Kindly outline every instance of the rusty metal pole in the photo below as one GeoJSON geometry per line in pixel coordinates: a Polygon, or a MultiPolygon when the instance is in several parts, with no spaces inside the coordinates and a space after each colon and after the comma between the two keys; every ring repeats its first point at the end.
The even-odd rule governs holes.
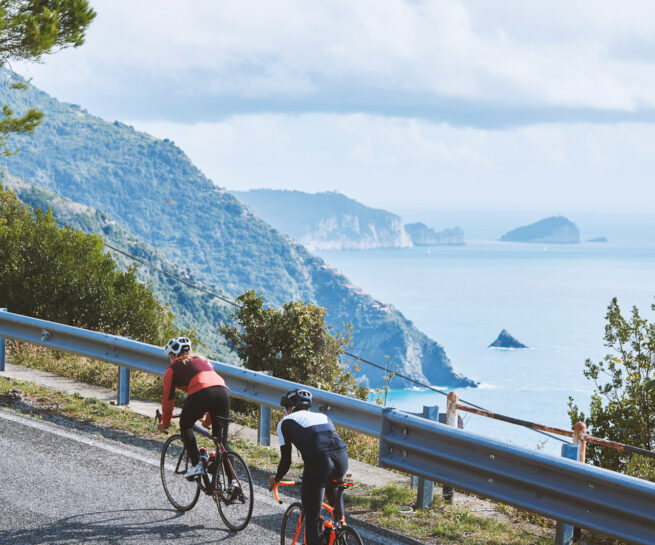
{"type": "MultiPolygon", "coordinates": [[[[458,427],[458,411],[457,406],[459,399],[459,395],[455,392],[449,392],[447,399],[447,403],[446,424],[456,428],[458,427]]],[[[454,499],[454,489],[449,486],[442,486],[442,496],[444,501],[452,504],[454,499]]]]}

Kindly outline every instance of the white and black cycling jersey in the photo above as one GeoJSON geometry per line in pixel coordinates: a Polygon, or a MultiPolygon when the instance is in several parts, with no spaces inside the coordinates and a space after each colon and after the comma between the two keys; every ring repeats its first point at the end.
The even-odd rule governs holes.
{"type": "Polygon", "coordinates": [[[277,429],[282,454],[277,476],[277,480],[281,479],[288,469],[291,461],[291,444],[297,448],[305,462],[322,454],[346,449],[346,445],[337,433],[331,420],[324,414],[311,412],[307,410],[299,410],[284,417],[279,423],[277,429]]]}

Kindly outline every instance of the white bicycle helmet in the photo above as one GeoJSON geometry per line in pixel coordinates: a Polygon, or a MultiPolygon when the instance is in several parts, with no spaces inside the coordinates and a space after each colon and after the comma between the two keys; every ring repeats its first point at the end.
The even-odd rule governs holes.
{"type": "Polygon", "coordinates": [[[185,352],[191,352],[191,345],[190,340],[186,337],[177,337],[168,341],[164,349],[167,355],[176,357],[185,352]]]}

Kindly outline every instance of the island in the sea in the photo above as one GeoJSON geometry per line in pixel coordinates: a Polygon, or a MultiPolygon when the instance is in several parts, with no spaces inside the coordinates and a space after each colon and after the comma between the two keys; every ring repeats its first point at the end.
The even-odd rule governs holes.
{"type": "Polygon", "coordinates": [[[498,336],[494,342],[489,345],[489,347],[498,348],[528,348],[528,346],[520,342],[511,335],[507,330],[503,329],[498,336]]]}
{"type": "Polygon", "coordinates": [[[563,216],[553,216],[528,225],[517,228],[503,235],[500,239],[501,241],[514,242],[546,243],[563,244],[574,244],[580,242],[579,228],[572,222],[563,216]]]}
{"type": "Polygon", "coordinates": [[[595,237],[587,240],[587,242],[596,243],[607,243],[608,241],[607,237],[601,237],[603,236],[599,237],[595,237]]]}
{"type": "Polygon", "coordinates": [[[465,245],[463,229],[457,227],[437,232],[433,229],[421,222],[405,224],[405,230],[411,238],[412,243],[416,246],[441,245],[465,245]]]}

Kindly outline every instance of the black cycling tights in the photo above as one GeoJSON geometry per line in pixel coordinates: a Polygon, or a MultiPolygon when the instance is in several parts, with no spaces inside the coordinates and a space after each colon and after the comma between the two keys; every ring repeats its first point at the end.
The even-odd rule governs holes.
{"type": "Polygon", "coordinates": [[[229,418],[230,412],[230,400],[227,388],[220,386],[211,386],[188,396],[184,403],[180,418],[180,429],[184,444],[189,454],[192,464],[196,465],[199,461],[199,453],[194,433],[192,429],[194,424],[208,411],[212,418],[212,435],[220,440],[227,449],[228,423],[218,420],[217,416],[229,418]]]}
{"type": "Polygon", "coordinates": [[[333,481],[343,479],[348,467],[348,457],[345,450],[340,450],[323,454],[304,464],[301,492],[301,497],[305,518],[305,544],[310,545],[320,545],[319,527],[321,506],[324,496],[327,495],[329,504],[335,507],[334,516],[336,521],[344,514],[343,498],[342,496],[339,507],[335,505],[337,486],[333,481]]]}

